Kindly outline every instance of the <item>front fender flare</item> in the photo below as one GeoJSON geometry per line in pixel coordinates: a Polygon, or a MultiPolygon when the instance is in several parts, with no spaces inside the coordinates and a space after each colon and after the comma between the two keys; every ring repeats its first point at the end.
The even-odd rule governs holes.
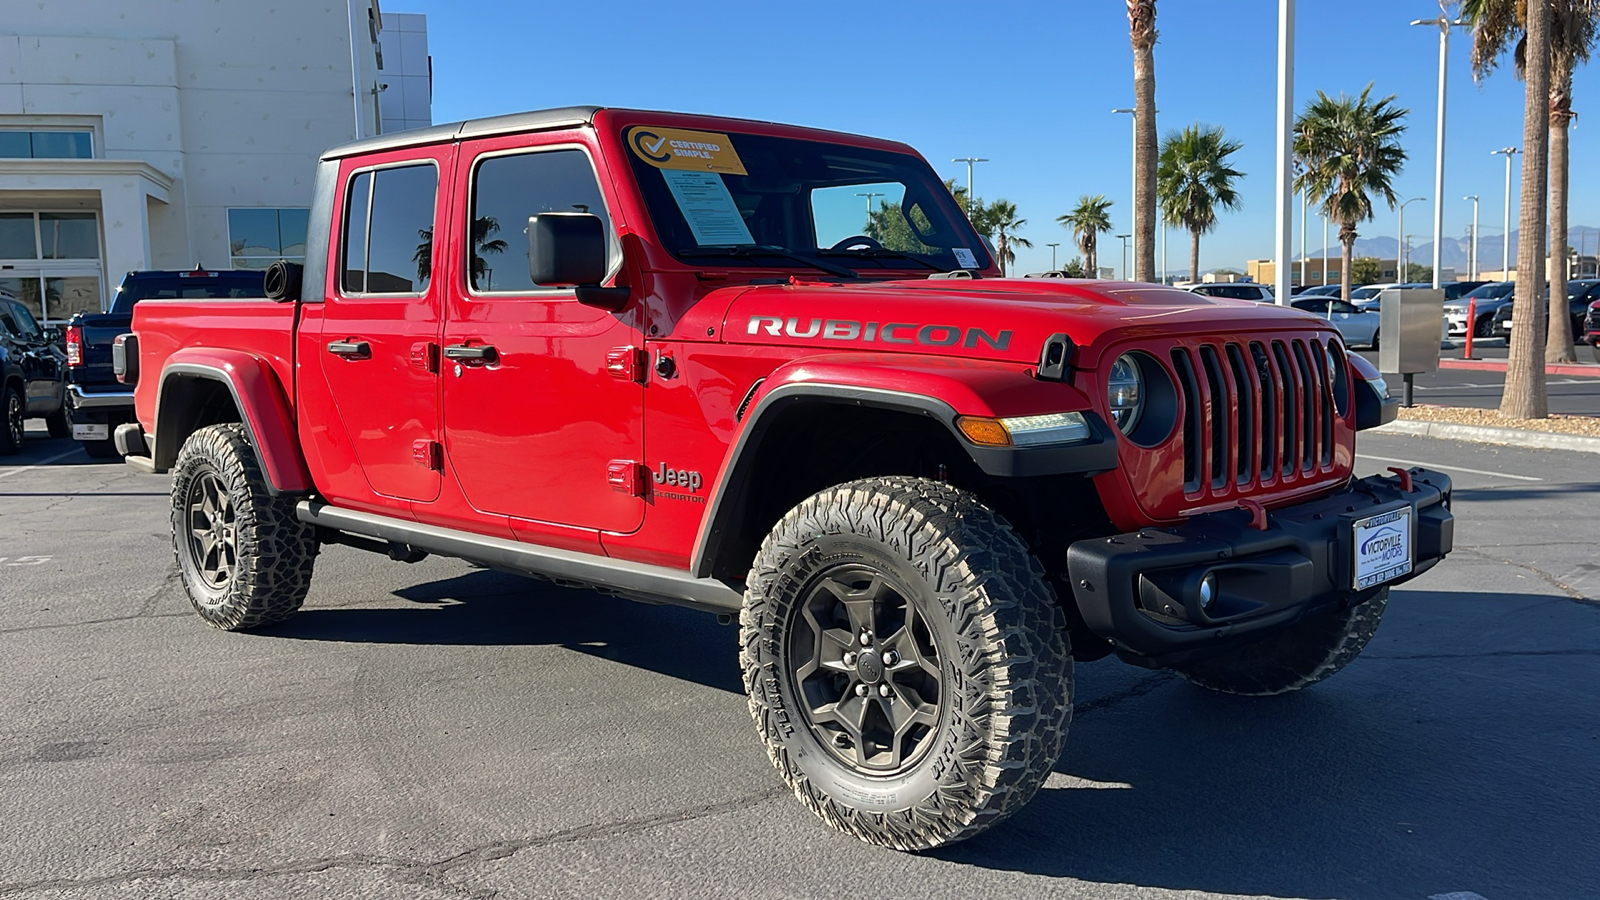
{"type": "Polygon", "coordinates": [[[170,470],[187,435],[182,432],[184,411],[174,399],[179,383],[188,378],[222,383],[231,394],[260,465],[274,493],[307,493],[314,487],[301,451],[287,394],[268,362],[244,351],[187,347],[172,354],[162,371],[156,399],[153,459],[157,471],[170,470]]]}
{"type": "Polygon", "coordinates": [[[726,537],[739,520],[748,485],[768,431],[789,407],[807,403],[825,403],[878,408],[926,416],[942,424],[980,469],[994,477],[1022,477],[1067,474],[1095,474],[1115,468],[1118,452],[1115,432],[1090,407],[1086,395],[1069,385],[1034,380],[1015,366],[884,354],[885,360],[864,360],[857,356],[800,360],[776,370],[753,393],[740,431],[726,454],[696,541],[690,572],[699,577],[710,577],[726,537]],[[958,415],[1002,417],[1041,414],[1049,412],[1082,412],[1089,424],[1093,437],[1074,444],[1024,448],[987,448],[974,445],[962,436],[955,424],[958,415]]]}

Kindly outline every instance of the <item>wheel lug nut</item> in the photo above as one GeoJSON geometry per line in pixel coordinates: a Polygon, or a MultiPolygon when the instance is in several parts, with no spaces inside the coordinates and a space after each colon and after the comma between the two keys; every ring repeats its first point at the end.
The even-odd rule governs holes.
{"type": "Polygon", "coordinates": [[[879,687],[879,695],[884,698],[889,698],[892,693],[891,688],[886,684],[881,684],[879,687]]]}
{"type": "Polygon", "coordinates": [[[883,663],[887,666],[891,666],[897,663],[899,658],[897,653],[891,650],[884,653],[883,658],[883,663]]]}
{"type": "Polygon", "coordinates": [[[855,692],[858,697],[865,697],[868,692],[866,685],[862,684],[858,684],[855,689],[855,692]]]}
{"type": "Polygon", "coordinates": [[[862,646],[871,646],[873,639],[873,634],[869,631],[863,631],[860,636],[859,641],[862,646]]]}
{"type": "Polygon", "coordinates": [[[854,665],[856,661],[856,656],[855,652],[851,651],[845,653],[843,657],[843,663],[848,666],[854,665]]]}

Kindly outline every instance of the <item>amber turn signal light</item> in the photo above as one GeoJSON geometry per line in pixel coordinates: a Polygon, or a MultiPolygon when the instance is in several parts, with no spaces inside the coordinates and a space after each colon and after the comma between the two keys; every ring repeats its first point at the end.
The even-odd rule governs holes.
{"type": "Polygon", "coordinates": [[[975,444],[987,446],[1010,446],[1012,442],[1010,434],[1000,420],[994,418],[963,416],[957,418],[957,426],[965,436],[975,444]]]}

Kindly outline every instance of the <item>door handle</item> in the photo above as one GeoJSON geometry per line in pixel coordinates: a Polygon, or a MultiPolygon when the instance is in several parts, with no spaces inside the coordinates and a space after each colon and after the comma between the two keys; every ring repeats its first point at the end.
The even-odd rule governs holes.
{"type": "Polygon", "coordinates": [[[327,344],[328,351],[336,355],[350,359],[368,359],[371,355],[369,342],[364,341],[334,341],[327,344]]]}
{"type": "Polygon", "coordinates": [[[491,365],[497,363],[499,359],[496,348],[490,345],[463,345],[446,346],[443,351],[445,358],[460,362],[472,364],[491,365]]]}

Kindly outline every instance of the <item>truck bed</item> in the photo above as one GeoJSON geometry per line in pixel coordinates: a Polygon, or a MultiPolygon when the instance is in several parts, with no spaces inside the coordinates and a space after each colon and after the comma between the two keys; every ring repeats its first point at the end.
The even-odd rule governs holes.
{"type": "Polygon", "coordinates": [[[155,430],[154,415],[160,376],[173,356],[187,348],[225,348],[265,360],[277,378],[286,398],[294,402],[294,342],[295,304],[260,299],[230,300],[201,299],[197,300],[144,300],[134,308],[132,330],[138,337],[141,377],[135,391],[136,416],[146,432],[155,430]]]}

